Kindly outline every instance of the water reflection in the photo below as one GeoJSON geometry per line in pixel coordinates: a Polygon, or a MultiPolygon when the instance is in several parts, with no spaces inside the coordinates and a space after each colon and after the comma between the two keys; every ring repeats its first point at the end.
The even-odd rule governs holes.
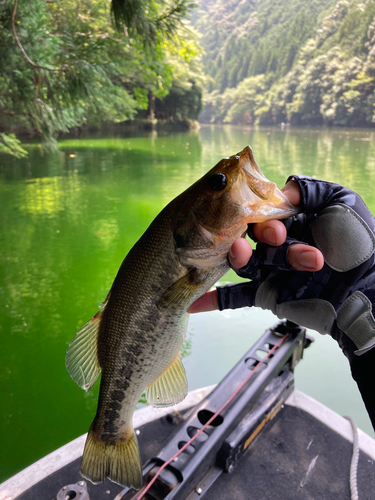
{"type": "Polygon", "coordinates": [[[103,219],[97,221],[96,230],[95,234],[98,238],[103,246],[107,251],[119,236],[119,228],[116,219],[103,219]]]}
{"type": "Polygon", "coordinates": [[[375,177],[375,134],[374,130],[316,129],[294,129],[286,127],[283,131],[278,128],[263,129],[207,126],[201,129],[202,145],[202,161],[214,163],[223,156],[234,154],[249,144],[253,147],[256,160],[260,167],[267,176],[281,186],[291,173],[308,175],[343,184],[359,192],[369,206],[374,207],[373,188],[375,177]]]}
{"type": "Polygon", "coordinates": [[[67,184],[65,177],[48,177],[36,178],[26,182],[23,192],[20,192],[20,210],[25,211],[34,216],[45,216],[55,218],[59,212],[63,211],[67,207],[77,207],[77,204],[81,190],[80,181],[74,173],[69,179],[67,184]]]}

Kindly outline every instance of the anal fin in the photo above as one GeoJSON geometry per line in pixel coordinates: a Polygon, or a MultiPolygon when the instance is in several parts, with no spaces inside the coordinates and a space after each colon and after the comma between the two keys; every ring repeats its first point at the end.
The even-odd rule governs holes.
{"type": "Polygon", "coordinates": [[[179,354],[172,363],[155,382],[146,388],[146,398],[150,405],[161,408],[171,406],[180,402],[186,397],[188,390],[188,384],[185,369],[182,362],[180,354],[179,354]]]}

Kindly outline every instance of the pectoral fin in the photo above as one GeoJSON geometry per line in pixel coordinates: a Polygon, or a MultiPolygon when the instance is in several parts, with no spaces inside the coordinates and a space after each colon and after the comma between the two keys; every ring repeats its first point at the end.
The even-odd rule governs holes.
{"type": "Polygon", "coordinates": [[[196,269],[193,269],[179,279],[164,292],[156,303],[156,306],[160,309],[177,309],[184,306],[195,294],[198,286],[199,286],[205,277],[202,273],[197,271],[196,269]]]}
{"type": "Polygon", "coordinates": [[[87,391],[94,385],[100,373],[101,369],[98,357],[97,345],[99,328],[104,309],[108,301],[108,297],[101,307],[101,310],[82,327],[70,343],[67,352],[65,362],[67,370],[74,381],[82,388],[87,391]]]}
{"type": "Polygon", "coordinates": [[[172,363],[155,382],[146,388],[146,397],[149,404],[155,407],[167,407],[178,403],[186,397],[188,390],[188,384],[184,367],[180,355],[178,355],[172,363]]]}

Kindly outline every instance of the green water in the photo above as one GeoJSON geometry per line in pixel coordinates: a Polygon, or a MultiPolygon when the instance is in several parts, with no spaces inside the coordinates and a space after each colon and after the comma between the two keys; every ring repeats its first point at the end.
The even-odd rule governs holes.
{"type": "MultiPolygon", "coordinates": [[[[248,144],[253,146],[257,161],[266,176],[281,186],[290,173],[302,173],[341,183],[359,192],[375,214],[375,132],[366,130],[294,130],[204,127],[198,131],[168,135],[152,133],[142,136],[64,140],[58,154],[46,155],[36,146],[30,146],[28,158],[22,161],[0,156],[0,482],[57,448],[87,431],[95,412],[98,387],[86,394],[70,378],[65,369],[64,356],[69,342],[79,328],[93,315],[104,298],[126,253],[165,204],[203,174],[223,157],[234,154],[248,144]]],[[[192,316],[189,327],[189,355],[184,359],[191,389],[218,382],[263,331],[276,322],[271,313],[255,309],[207,313],[192,316]]],[[[347,362],[332,339],[314,334],[316,341],[305,355],[305,359],[296,370],[297,387],[339,412],[353,416],[361,428],[374,435],[356,387],[350,376],[347,362]]],[[[237,280],[231,272],[222,281],[237,280]]]]}

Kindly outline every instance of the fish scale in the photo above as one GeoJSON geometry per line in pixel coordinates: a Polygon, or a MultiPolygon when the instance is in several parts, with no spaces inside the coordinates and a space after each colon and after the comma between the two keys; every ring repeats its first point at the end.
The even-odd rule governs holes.
{"type": "Polygon", "coordinates": [[[138,401],[145,390],[148,403],[158,407],[168,406],[179,402],[187,395],[187,378],[179,353],[186,334],[188,316],[186,312],[192,302],[212,287],[228,270],[227,254],[234,240],[244,235],[248,224],[274,218],[281,219],[295,214],[296,210],[274,184],[264,177],[255,161],[250,146],[238,154],[222,160],[204,176],[166,206],[126,256],[119,270],[108,295],[99,312],[81,328],[69,346],[65,364],[74,381],[88,391],[102,372],[97,412],[88,433],[81,466],[81,474],[96,484],[108,478],[122,485],[140,487],[142,482],[142,471],[137,441],[132,425],[132,417],[138,401]]]}

